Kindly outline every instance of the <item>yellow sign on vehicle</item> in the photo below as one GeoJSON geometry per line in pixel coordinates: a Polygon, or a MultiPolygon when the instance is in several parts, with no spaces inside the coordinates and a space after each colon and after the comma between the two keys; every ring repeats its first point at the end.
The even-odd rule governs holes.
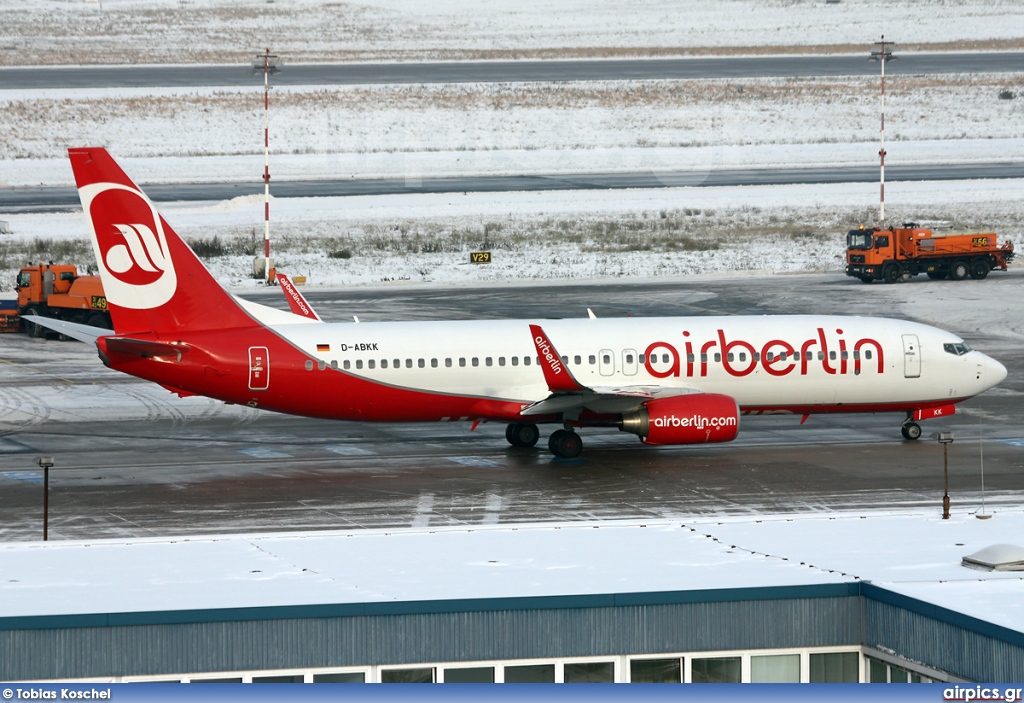
{"type": "Polygon", "coordinates": [[[105,296],[91,296],[91,308],[93,309],[106,310],[108,306],[107,305],[107,300],[105,296]]]}

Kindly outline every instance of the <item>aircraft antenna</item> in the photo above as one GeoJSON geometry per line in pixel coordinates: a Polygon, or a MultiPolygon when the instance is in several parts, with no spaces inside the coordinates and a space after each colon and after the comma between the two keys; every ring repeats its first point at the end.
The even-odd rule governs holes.
{"type": "Polygon", "coordinates": [[[274,285],[274,279],[270,258],[270,202],[269,185],[270,181],[269,164],[269,78],[271,74],[275,74],[281,71],[279,57],[269,53],[268,47],[263,54],[258,54],[252,65],[253,74],[260,72],[264,74],[264,102],[265,112],[264,135],[265,167],[263,177],[265,189],[265,217],[264,260],[263,273],[266,285],[274,285]]]}
{"type": "Polygon", "coordinates": [[[871,53],[870,60],[877,61],[881,64],[881,125],[880,136],[881,144],[879,153],[880,159],[880,229],[885,229],[884,192],[885,179],[884,174],[884,166],[886,153],[885,148],[885,126],[884,117],[885,95],[885,63],[896,58],[890,50],[896,46],[893,42],[886,42],[883,34],[880,42],[875,42],[875,46],[880,47],[871,53]]]}

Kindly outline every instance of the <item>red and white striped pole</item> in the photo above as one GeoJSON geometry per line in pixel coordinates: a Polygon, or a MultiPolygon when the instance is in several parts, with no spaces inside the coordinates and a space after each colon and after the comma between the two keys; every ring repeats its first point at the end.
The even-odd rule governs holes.
{"type": "Polygon", "coordinates": [[[265,188],[265,202],[264,273],[267,285],[272,285],[274,281],[272,276],[270,262],[270,216],[269,185],[270,181],[269,164],[269,79],[270,73],[276,73],[280,71],[277,61],[278,57],[269,53],[268,47],[263,55],[257,55],[257,62],[254,62],[253,71],[262,70],[264,77],[264,92],[265,120],[264,131],[265,165],[263,177],[265,188]]]}
{"type": "Polygon", "coordinates": [[[886,42],[882,34],[882,41],[874,43],[881,48],[871,53],[870,59],[879,61],[881,65],[881,125],[880,136],[881,144],[879,153],[880,159],[880,229],[885,230],[885,216],[884,203],[885,181],[884,171],[886,151],[885,146],[885,125],[884,118],[885,96],[885,66],[886,62],[895,58],[890,50],[887,50],[887,46],[894,46],[893,42],[886,42]]]}

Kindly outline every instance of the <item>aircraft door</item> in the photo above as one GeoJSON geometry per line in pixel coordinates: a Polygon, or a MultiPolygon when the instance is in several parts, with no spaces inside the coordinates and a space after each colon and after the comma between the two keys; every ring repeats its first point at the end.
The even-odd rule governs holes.
{"type": "Polygon", "coordinates": [[[638,367],[636,350],[628,349],[622,352],[622,370],[624,375],[636,375],[638,367]]]}
{"type": "Polygon", "coordinates": [[[601,375],[605,376],[609,376],[613,374],[615,370],[614,353],[610,350],[604,349],[599,352],[599,370],[601,375]]]}
{"type": "Polygon", "coordinates": [[[260,391],[267,390],[269,386],[269,351],[267,347],[259,346],[249,347],[249,389],[255,391],[260,391]]]}
{"type": "Polygon", "coordinates": [[[905,372],[905,377],[910,378],[918,378],[921,374],[921,362],[919,346],[919,341],[917,335],[911,335],[907,334],[902,336],[904,350],[905,372]]]}

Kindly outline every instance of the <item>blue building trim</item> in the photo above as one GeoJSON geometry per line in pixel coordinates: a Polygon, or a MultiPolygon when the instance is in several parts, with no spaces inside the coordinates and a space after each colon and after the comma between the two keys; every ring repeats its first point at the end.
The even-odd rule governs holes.
{"type": "Polygon", "coordinates": [[[478,612],[575,609],[590,608],[784,600],[857,596],[861,594],[859,582],[746,588],[580,595],[438,600],[368,603],[279,606],[86,614],[19,616],[0,618],[0,631],[181,624],[392,615],[444,614],[478,612]]]}

